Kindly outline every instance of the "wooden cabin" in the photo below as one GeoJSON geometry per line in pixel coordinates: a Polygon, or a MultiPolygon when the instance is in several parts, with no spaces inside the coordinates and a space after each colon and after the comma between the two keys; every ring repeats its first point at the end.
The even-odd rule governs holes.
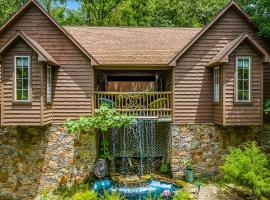
{"type": "Polygon", "coordinates": [[[269,40],[258,36],[256,27],[242,8],[234,2],[229,3],[205,28],[139,28],[117,27],[80,27],[76,26],[62,27],[34,0],[28,0],[0,29],[1,80],[1,116],[0,120],[2,126],[42,126],[48,124],[62,124],[69,118],[76,119],[81,116],[89,116],[104,103],[117,110],[141,118],[155,118],[178,124],[214,123],[226,126],[231,125],[261,125],[263,121],[263,109],[264,99],[270,97],[270,70],[269,59],[270,45],[269,40]]]}

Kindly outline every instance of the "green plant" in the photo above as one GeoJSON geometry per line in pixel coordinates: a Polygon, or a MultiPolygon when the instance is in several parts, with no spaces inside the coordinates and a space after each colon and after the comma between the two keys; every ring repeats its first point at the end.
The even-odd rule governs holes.
{"type": "Polygon", "coordinates": [[[160,173],[164,174],[168,174],[170,171],[170,169],[169,164],[163,163],[160,167],[160,173]]]}
{"type": "Polygon", "coordinates": [[[261,196],[266,195],[270,195],[270,170],[268,165],[268,161],[266,156],[257,146],[255,142],[250,142],[238,147],[231,147],[227,156],[225,157],[223,166],[221,168],[225,180],[234,183],[234,184],[242,187],[254,195],[261,196]]]}
{"type": "Polygon", "coordinates": [[[102,149],[102,153],[100,154],[100,158],[106,159],[110,159],[111,156],[109,146],[110,146],[109,141],[106,140],[106,139],[102,139],[104,140],[101,142],[102,149]]]}
{"type": "Polygon", "coordinates": [[[75,194],[71,199],[72,200],[97,200],[98,198],[97,193],[93,192],[95,191],[89,190],[88,191],[80,192],[75,194]]]}
{"type": "Polygon", "coordinates": [[[103,200],[126,200],[126,198],[122,196],[120,195],[122,194],[116,193],[114,192],[110,194],[111,193],[105,192],[104,196],[100,198],[103,200]]]}
{"type": "Polygon", "coordinates": [[[55,194],[51,191],[49,192],[45,192],[41,194],[40,195],[40,199],[43,200],[65,200],[60,196],[55,194]]]}
{"type": "Polygon", "coordinates": [[[90,190],[89,184],[80,184],[78,185],[74,185],[70,187],[64,186],[65,187],[61,187],[54,191],[53,193],[58,196],[63,198],[64,199],[68,199],[75,195],[77,193],[88,191],[90,190]]]}
{"type": "Polygon", "coordinates": [[[193,200],[195,199],[191,197],[190,193],[184,190],[180,189],[178,191],[177,189],[175,196],[174,195],[173,200],[193,200]]]}
{"type": "Polygon", "coordinates": [[[192,159],[193,158],[189,157],[183,160],[183,164],[186,170],[187,169],[193,169],[192,159]]]}
{"type": "Polygon", "coordinates": [[[269,114],[270,112],[270,99],[266,99],[265,103],[264,104],[264,112],[265,114],[269,114]]]}
{"type": "Polygon", "coordinates": [[[101,104],[100,109],[96,110],[93,116],[89,117],[80,117],[78,121],[67,120],[66,124],[65,124],[69,132],[73,133],[74,134],[85,133],[89,133],[90,130],[96,130],[101,132],[103,137],[101,138],[103,138],[102,147],[103,150],[102,155],[105,159],[109,158],[108,151],[107,142],[105,142],[105,139],[104,134],[113,128],[120,128],[131,125],[136,122],[135,121],[134,117],[119,113],[114,109],[109,108],[108,105],[102,105],[101,104]]]}

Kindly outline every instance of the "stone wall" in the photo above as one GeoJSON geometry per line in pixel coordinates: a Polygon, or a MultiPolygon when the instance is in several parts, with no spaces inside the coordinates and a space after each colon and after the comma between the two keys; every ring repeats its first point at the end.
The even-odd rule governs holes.
{"type": "Polygon", "coordinates": [[[183,176],[183,160],[189,157],[191,157],[193,161],[195,173],[201,176],[214,176],[219,173],[219,168],[227,151],[229,146],[242,144],[247,141],[257,141],[264,152],[270,155],[270,124],[265,124],[264,126],[234,127],[225,127],[217,125],[197,125],[183,125],[171,124],[171,138],[172,142],[171,163],[173,177],[179,178],[183,176]]]}
{"type": "Polygon", "coordinates": [[[95,137],[93,134],[87,135],[82,135],[78,138],[69,134],[61,125],[55,126],[25,128],[21,127],[4,127],[0,128],[0,199],[33,199],[39,192],[50,188],[54,188],[60,185],[71,184],[75,182],[79,182],[88,177],[92,177],[92,169],[96,156],[96,146],[95,137]]]}

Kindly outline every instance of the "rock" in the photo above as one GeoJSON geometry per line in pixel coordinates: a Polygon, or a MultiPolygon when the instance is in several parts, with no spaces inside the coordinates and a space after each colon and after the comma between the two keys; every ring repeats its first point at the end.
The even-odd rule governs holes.
{"type": "Polygon", "coordinates": [[[52,169],[56,169],[58,165],[56,161],[51,160],[49,163],[49,167],[52,169]]]}

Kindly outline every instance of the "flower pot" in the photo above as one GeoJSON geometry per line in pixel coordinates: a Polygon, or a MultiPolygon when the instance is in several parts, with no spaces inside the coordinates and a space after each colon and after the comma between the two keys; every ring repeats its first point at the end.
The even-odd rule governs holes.
{"type": "Polygon", "coordinates": [[[193,170],[191,169],[185,169],[184,172],[184,174],[186,182],[192,183],[194,180],[193,170]]]}

